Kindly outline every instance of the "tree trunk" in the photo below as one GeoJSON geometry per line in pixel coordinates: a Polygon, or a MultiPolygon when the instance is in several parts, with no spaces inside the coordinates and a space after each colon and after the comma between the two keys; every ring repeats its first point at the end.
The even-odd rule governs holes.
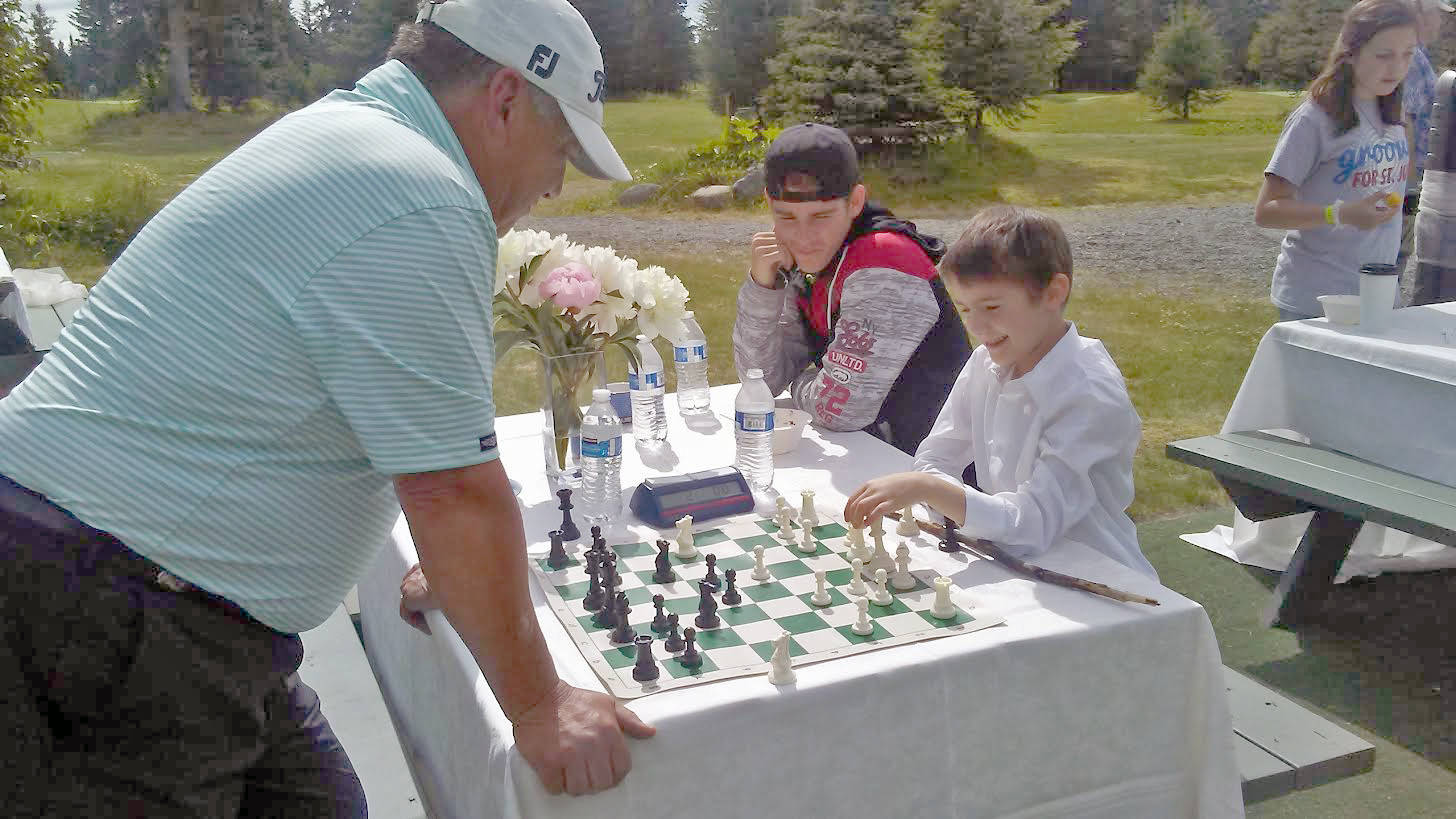
{"type": "Polygon", "coordinates": [[[185,0],[167,0],[165,8],[168,19],[169,36],[167,41],[168,55],[168,84],[169,90],[167,110],[177,112],[191,110],[190,47],[189,24],[185,0]]]}
{"type": "Polygon", "coordinates": [[[1191,93],[1186,92],[1183,94],[1182,105],[1182,118],[1187,121],[1190,117],[1190,103],[1191,93]]]}

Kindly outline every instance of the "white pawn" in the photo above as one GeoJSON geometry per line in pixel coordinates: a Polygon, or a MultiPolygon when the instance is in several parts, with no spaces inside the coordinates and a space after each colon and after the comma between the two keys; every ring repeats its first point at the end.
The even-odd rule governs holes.
{"type": "Polygon", "coordinates": [[[807,525],[800,529],[799,551],[806,554],[811,554],[817,549],[813,536],[812,531],[807,525]]]}
{"type": "Polygon", "coordinates": [[[809,600],[813,605],[822,607],[829,606],[832,600],[826,589],[826,570],[820,569],[814,572],[816,584],[816,590],[809,600]]]}
{"type": "Polygon", "coordinates": [[[815,492],[811,489],[801,489],[802,505],[801,512],[799,518],[799,524],[805,528],[811,528],[818,525],[819,521],[814,503],[815,492]]]}
{"type": "Polygon", "coordinates": [[[764,547],[761,543],[754,547],[753,551],[755,563],[751,573],[751,578],[758,581],[765,581],[771,579],[771,575],[764,562],[764,547]]]}
{"type": "Polygon", "coordinates": [[[855,523],[851,522],[849,533],[849,548],[848,553],[851,558],[858,558],[862,561],[866,560],[869,556],[864,537],[864,531],[863,527],[855,523]]]}
{"type": "Polygon", "coordinates": [[[901,519],[898,524],[896,530],[897,534],[904,537],[916,537],[919,533],[919,527],[914,517],[914,504],[906,506],[902,513],[901,519]]]}
{"type": "Polygon", "coordinates": [[[910,550],[908,545],[902,543],[897,547],[895,560],[896,570],[890,583],[896,590],[903,591],[913,589],[916,583],[913,575],[909,572],[910,550]]]}
{"type": "Polygon", "coordinates": [[[786,544],[792,544],[796,541],[793,528],[792,510],[784,500],[780,497],[775,521],[778,527],[778,538],[786,544]]]}
{"type": "Polygon", "coordinates": [[[949,593],[952,581],[948,577],[940,576],[933,581],[935,592],[935,596],[930,611],[931,615],[939,619],[953,619],[956,613],[955,608],[951,602],[949,593]]]}
{"type": "Polygon", "coordinates": [[[770,682],[776,685],[793,684],[796,680],[796,675],[793,669],[789,649],[790,635],[788,631],[783,631],[780,636],[773,641],[773,651],[771,657],[768,678],[770,682]]]}
{"type": "Polygon", "coordinates": [[[691,528],[693,524],[693,519],[689,514],[679,519],[676,524],[678,531],[676,556],[682,560],[692,560],[698,558],[698,551],[695,546],[693,533],[691,528]]]}
{"type": "Polygon", "coordinates": [[[893,603],[893,599],[888,589],[887,580],[887,572],[883,569],[878,569],[875,573],[875,580],[876,588],[872,599],[875,604],[881,606],[888,606],[893,603]]]}
{"type": "Polygon", "coordinates": [[[852,626],[852,630],[856,635],[866,636],[874,632],[873,626],[869,619],[868,612],[869,599],[861,597],[856,599],[855,603],[857,607],[858,618],[852,626]]]}
{"type": "Polygon", "coordinates": [[[862,577],[863,567],[862,561],[857,558],[851,559],[852,575],[849,587],[849,593],[855,595],[865,595],[867,591],[862,577]]]}

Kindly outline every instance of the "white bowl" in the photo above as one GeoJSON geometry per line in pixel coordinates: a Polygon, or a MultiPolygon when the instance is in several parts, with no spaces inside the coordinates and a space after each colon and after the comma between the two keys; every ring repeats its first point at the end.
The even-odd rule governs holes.
{"type": "Polygon", "coordinates": [[[1355,325],[1359,323],[1360,317],[1360,298],[1356,295],[1320,295],[1317,300],[1322,304],[1325,316],[1331,323],[1346,325],[1355,325]]]}
{"type": "Polygon", "coordinates": [[[798,409],[783,407],[775,408],[774,428],[772,438],[772,450],[774,454],[783,454],[793,451],[798,445],[801,439],[804,428],[810,421],[810,414],[798,409]]]}

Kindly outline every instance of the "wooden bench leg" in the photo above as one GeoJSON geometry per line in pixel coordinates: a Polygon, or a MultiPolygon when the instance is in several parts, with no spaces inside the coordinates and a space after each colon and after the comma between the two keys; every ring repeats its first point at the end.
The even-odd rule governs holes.
{"type": "Polygon", "coordinates": [[[1264,621],[1267,626],[1291,627],[1318,611],[1355,539],[1364,521],[1329,509],[1317,509],[1290,563],[1283,574],[1265,613],[1264,621]]]}

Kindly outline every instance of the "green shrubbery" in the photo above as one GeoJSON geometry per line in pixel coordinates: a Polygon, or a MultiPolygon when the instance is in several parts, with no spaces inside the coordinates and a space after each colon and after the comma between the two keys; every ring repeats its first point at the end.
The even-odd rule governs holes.
{"type": "Polygon", "coordinates": [[[21,260],[44,255],[55,244],[70,244],[99,250],[113,260],[163,204],[160,179],[156,173],[140,164],[124,163],[107,175],[92,193],[78,198],[64,198],[55,194],[24,189],[7,192],[5,200],[0,203],[0,243],[8,253],[21,260]]]}
{"type": "Polygon", "coordinates": [[[649,166],[643,174],[644,179],[664,186],[658,197],[671,201],[679,200],[701,187],[709,185],[732,184],[753,166],[762,162],[767,147],[782,129],[776,126],[768,126],[759,121],[730,117],[721,136],[698,144],[686,152],[681,158],[649,166]]]}

